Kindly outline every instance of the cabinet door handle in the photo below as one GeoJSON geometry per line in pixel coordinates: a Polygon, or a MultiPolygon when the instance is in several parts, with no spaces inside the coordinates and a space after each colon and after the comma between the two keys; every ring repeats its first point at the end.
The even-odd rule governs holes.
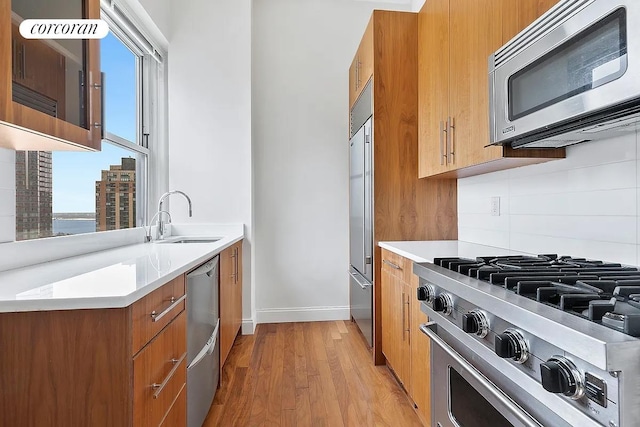
{"type": "Polygon", "coordinates": [[[353,87],[354,91],[357,91],[357,59],[354,63],[354,73],[353,71],[354,80],[353,87]]]}
{"type": "Polygon", "coordinates": [[[440,121],[440,164],[444,166],[445,162],[448,163],[445,145],[445,135],[447,131],[446,125],[444,121],[440,121]]]}
{"type": "Polygon", "coordinates": [[[405,330],[404,326],[405,318],[405,312],[404,297],[404,293],[402,293],[402,339],[404,342],[405,338],[405,330]]]}
{"type": "Polygon", "coordinates": [[[238,253],[239,249],[237,246],[235,249],[235,272],[234,283],[237,284],[238,282],[239,268],[238,253]]]}
{"type": "MultiPolygon", "coordinates": [[[[403,335],[405,331],[407,334],[407,339],[410,344],[411,340],[410,325],[410,304],[409,295],[405,294],[407,298],[405,303],[403,299],[403,306],[405,307],[404,314],[405,312],[406,322],[406,327],[404,328],[403,335]]],[[[403,317],[403,325],[404,327],[404,322],[405,320],[403,317]]]]}
{"type": "Polygon", "coordinates": [[[150,313],[150,316],[152,320],[152,322],[157,322],[176,307],[182,302],[186,299],[186,294],[176,300],[175,297],[171,297],[170,301],[172,304],[170,305],[163,311],[159,314],[157,314],[155,310],[150,313]]]}
{"type": "Polygon", "coordinates": [[[454,144],[455,142],[455,126],[454,117],[449,117],[448,120],[448,126],[450,130],[448,134],[450,141],[449,153],[451,157],[450,161],[453,165],[455,162],[455,156],[454,158],[455,150],[454,144]]]}
{"type": "Polygon", "coordinates": [[[105,101],[106,75],[103,71],[101,74],[100,72],[101,82],[99,83],[93,83],[92,87],[96,90],[100,90],[100,122],[94,122],[94,128],[100,128],[101,135],[101,139],[104,138],[105,128],[105,101]]]}
{"type": "Polygon", "coordinates": [[[405,326],[406,316],[405,294],[403,291],[402,296],[402,333],[403,341],[405,341],[405,334],[406,330],[405,326]]]}
{"type": "Polygon", "coordinates": [[[233,279],[233,283],[236,284],[237,282],[237,273],[238,273],[237,269],[238,264],[237,263],[237,248],[233,248],[230,256],[233,260],[233,267],[232,271],[231,276],[233,279]]]}
{"type": "Polygon", "coordinates": [[[79,114],[80,126],[84,128],[89,128],[88,123],[87,107],[89,92],[87,92],[87,87],[89,86],[89,82],[85,81],[86,73],[82,70],[78,70],[78,80],[79,88],[78,92],[79,102],[79,114]]]}
{"type": "Polygon", "coordinates": [[[392,262],[385,259],[383,262],[384,263],[388,265],[392,268],[397,270],[401,270],[403,269],[399,266],[393,263],[392,262]]]}
{"type": "Polygon", "coordinates": [[[161,383],[154,383],[150,386],[155,390],[153,394],[153,399],[157,399],[165,387],[171,379],[179,367],[182,362],[186,357],[187,353],[185,351],[179,359],[172,359],[169,361],[175,365],[173,367],[165,378],[161,383]]]}

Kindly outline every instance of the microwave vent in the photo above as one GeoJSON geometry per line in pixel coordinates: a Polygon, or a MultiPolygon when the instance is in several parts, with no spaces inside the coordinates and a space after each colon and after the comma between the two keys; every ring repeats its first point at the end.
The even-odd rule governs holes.
{"type": "Polygon", "coordinates": [[[535,142],[529,143],[525,146],[518,146],[513,149],[529,149],[552,148],[559,148],[568,146],[580,143],[587,142],[591,141],[591,139],[578,139],[580,140],[572,139],[545,139],[535,142]]]}
{"type": "Polygon", "coordinates": [[[596,0],[563,0],[556,5],[527,27],[495,53],[494,58],[494,63],[496,68],[500,66],[505,62],[517,55],[552,30],[580,11],[590,3],[596,0]]]}
{"type": "Polygon", "coordinates": [[[640,129],[640,116],[636,114],[632,116],[610,121],[603,123],[587,128],[583,129],[582,132],[587,134],[592,133],[598,133],[607,131],[626,132],[631,132],[640,129]]]}

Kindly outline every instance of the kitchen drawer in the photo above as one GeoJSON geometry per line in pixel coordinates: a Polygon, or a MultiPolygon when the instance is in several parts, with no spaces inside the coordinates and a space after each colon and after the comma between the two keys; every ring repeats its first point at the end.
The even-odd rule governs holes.
{"type": "Polygon", "coordinates": [[[173,321],[147,346],[133,359],[134,385],[134,427],[155,427],[159,426],[186,382],[186,311],[182,311],[178,317],[173,321]]]}
{"type": "Polygon", "coordinates": [[[399,278],[406,283],[411,283],[411,279],[413,274],[412,269],[412,261],[388,250],[382,249],[382,269],[388,272],[392,275],[399,278]]]}
{"type": "Polygon", "coordinates": [[[174,318],[185,309],[185,280],[183,274],[133,304],[132,307],[132,319],[133,323],[132,340],[132,356],[137,353],[174,318]]]}
{"type": "Polygon", "coordinates": [[[184,385],[180,392],[169,412],[165,418],[162,422],[161,427],[182,427],[186,426],[186,413],[187,409],[186,392],[186,385],[184,385]]]}

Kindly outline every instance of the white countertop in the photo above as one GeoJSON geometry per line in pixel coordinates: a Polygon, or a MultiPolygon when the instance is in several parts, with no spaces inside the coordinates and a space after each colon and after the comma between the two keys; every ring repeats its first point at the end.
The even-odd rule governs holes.
{"type": "Polygon", "coordinates": [[[474,259],[479,256],[506,255],[531,255],[526,253],[495,247],[453,240],[445,240],[441,241],[410,241],[388,242],[379,242],[379,246],[411,260],[415,262],[433,262],[434,258],[449,257],[465,257],[474,259]]]}
{"type": "Polygon", "coordinates": [[[201,264],[244,237],[243,224],[218,229],[225,234],[214,234],[216,229],[208,229],[204,226],[178,228],[174,226],[172,235],[196,236],[219,237],[218,242],[208,243],[175,244],[169,243],[140,243],[16,269],[0,272],[0,312],[9,312],[126,307],[171,280],[201,264]]]}

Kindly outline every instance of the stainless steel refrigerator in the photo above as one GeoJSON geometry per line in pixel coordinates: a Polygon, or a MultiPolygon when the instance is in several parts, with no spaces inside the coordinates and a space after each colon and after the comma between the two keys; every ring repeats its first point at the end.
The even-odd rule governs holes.
{"type": "Polygon", "coordinates": [[[350,135],[350,219],[349,223],[350,231],[350,310],[351,316],[357,324],[370,346],[372,345],[373,327],[373,259],[372,186],[373,182],[372,177],[373,135],[371,81],[352,108],[350,115],[351,130],[350,135]]]}

